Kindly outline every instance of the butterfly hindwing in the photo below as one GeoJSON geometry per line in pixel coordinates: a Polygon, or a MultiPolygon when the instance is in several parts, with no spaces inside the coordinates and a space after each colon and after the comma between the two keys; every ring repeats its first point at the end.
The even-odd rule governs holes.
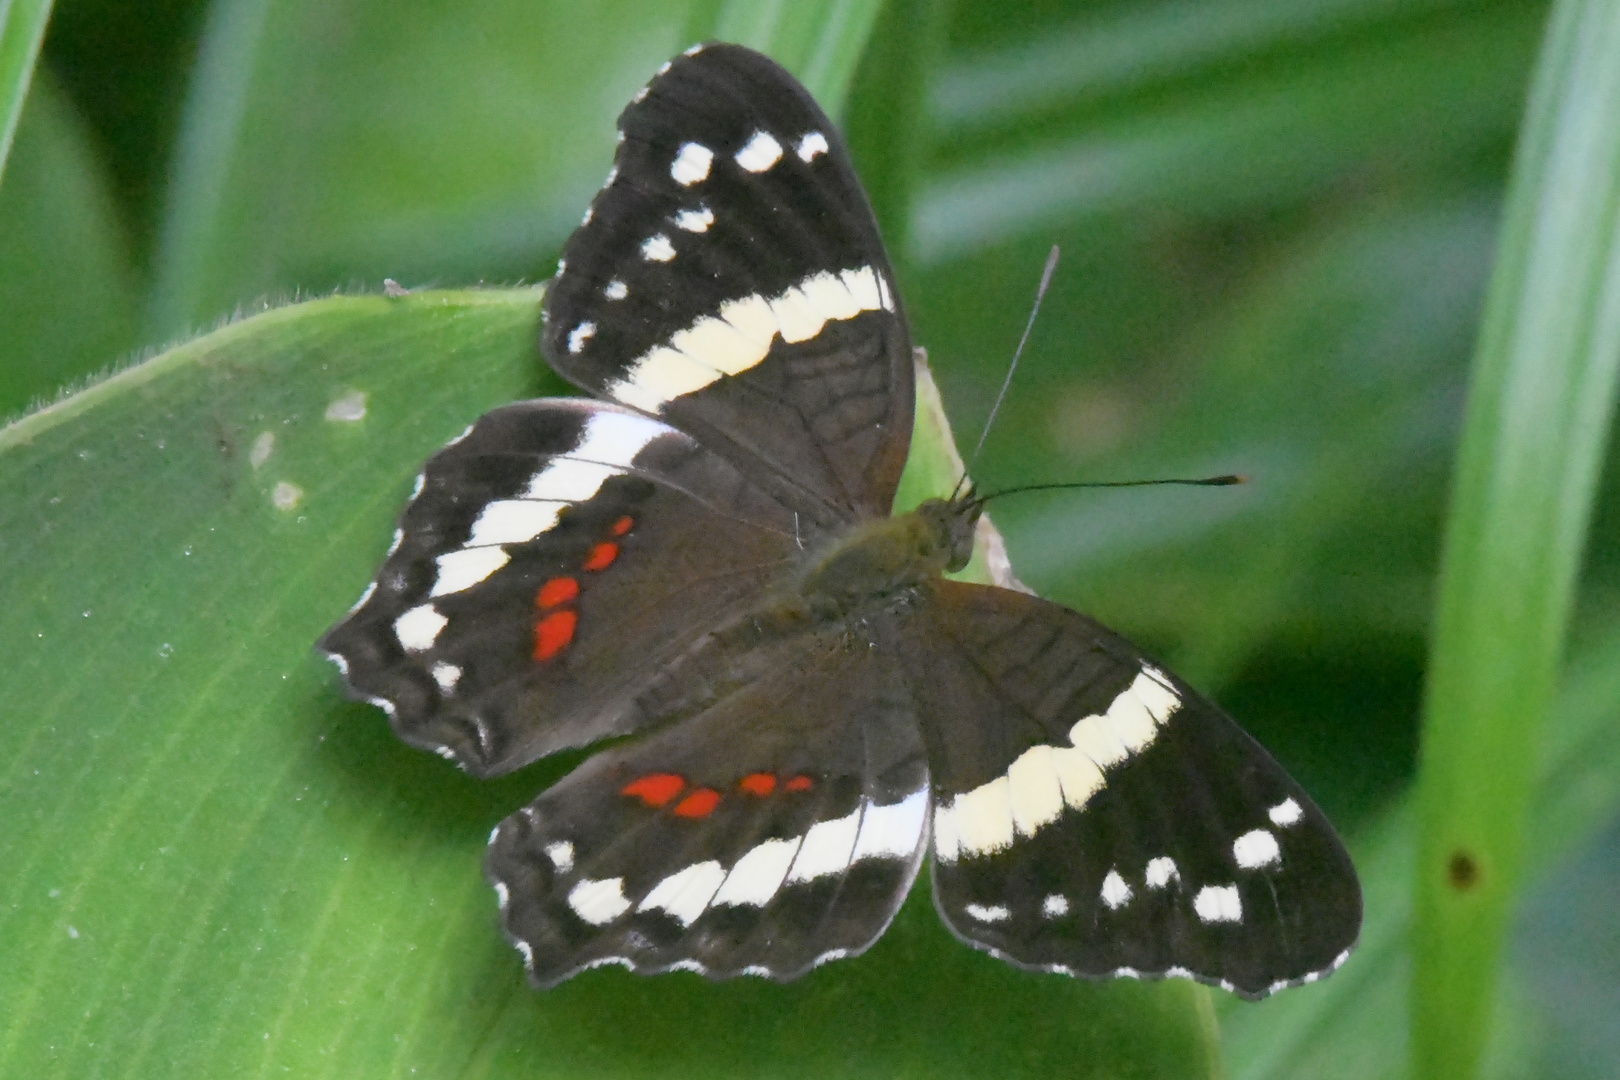
{"type": "Polygon", "coordinates": [[[725,463],[676,430],[625,408],[580,399],[526,401],[491,411],[426,464],[418,493],[402,515],[394,547],[362,601],[322,639],[322,648],[342,662],[351,691],[385,707],[402,739],[450,758],[477,775],[496,775],[556,750],[631,731],[661,712],[684,659],[714,629],[748,608],[796,550],[793,516],[725,463]]]}
{"type": "Polygon", "coordinates": [[[486,859],[486,873],[498,889],[505,932],[524,953],[532,980],[548,986],[585,967],[616,961],[644,973],[686,967],[719,979],[747,972],[788,980],[823,960],[860,952],[881,934],[904,898],[922,858],[926,833],[927,771],[906,693],[888,652],[850,646],[844,633],[817,631],[761,643],[744,659],[715,654],[716,664],[760,673],[671,727],[632,744],[600,752],[495,830],[486,859]]]}
{"type": "Polygon", "coordinates": [[[676,59],[640,93],[619,119],[621,139],[610,177],[569,242],[545,300],[542,349],[553,367],[586,390],[666,419],[755,476],[757,482],[819,523],[888,514],[912,428],[913,372],[909,340],[878,229],[838,131],[805,90],[772,60],[738,46],[710,45],[676,59]]]}
{"type": "Polygon", "coordinates": [[[1362,903],[1353,867],[1329,823],[1297,784],[1229,718],[1108,630],[1064,607],[1009,590],[938,581],[903,648],[933,777],[933,881],[938,911],[958,937],[1021,965],[1089,975],[1187,975],[1254,997],[1316,977],[1341,963],[1358,933],[1362,903]]]}

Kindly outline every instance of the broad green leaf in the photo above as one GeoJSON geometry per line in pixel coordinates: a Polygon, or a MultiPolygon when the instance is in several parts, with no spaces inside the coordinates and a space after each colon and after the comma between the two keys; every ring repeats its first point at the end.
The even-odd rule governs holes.
{"type": "Polygon", "coordinates": [[[1426,700],[1417,802],[1418,838],[1412,1010],[1412,1073],[1418,1080],[1473,1077],[1487,1037],[1501,939],[1520,884],[1533,788],[1534,753],[1552,701],[1620,372],[1620,63],[1620,1],[1560,0],[1555,4],[1523,130],[1472,378],[1447,533],[1426,700]]]}
{"type": "Polygon", "coordinates": [[[0,1076],[436,1076],[950,1074],[1013,1076],[1214,1075],[1209,993],[1188,983],[1093,983],[1021,972],[958,944],[938,921],[922,886],[870,955],[828,965],[786,988],[754,979],[713,986],[690,974],[644,979],[615,969],[591,972],[545,994],[527,988],[518,957],[501,941],[479,863],[488,829],[578,760],[574,754],[486,784],[396,742],[376,708],[343,701],[336,673],[310,647],[373,573],[421,460],[488,407],[556,385],[535,378],[536,291],[329,299],[272,311],[181,346],[0,432],[0,646],[9,658],[0,757],[0,890],[0,1076]]]}

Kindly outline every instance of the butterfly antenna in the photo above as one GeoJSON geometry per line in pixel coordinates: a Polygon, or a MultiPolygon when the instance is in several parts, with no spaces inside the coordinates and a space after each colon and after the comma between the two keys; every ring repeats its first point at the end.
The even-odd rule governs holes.
{"type": "Polygon", "coordinates": [[[1226,474],[1217,476],[1196,479],[1180,478],[1101,482],[1069,482],[1028,485],[1011,488],[975,497],[973,501],[981,506],[990,500],[1008,495],[1034,491],[1067,490],[1091,488],[1118,488],[1169,485],[1192,486],[1228,486],[1248,483],[1248,477],[1240,474],[1226,474]]]}
{"type": "Polygon", "coordinates": [[[973,452],[968,461],[963,480],[958,482],[958,491],[965,481],[985,443],[993,422],[1006,395],[1042,302],[1051,282],[1060,254],[1060,247],[1054,243],[1048,255],[1033,304],[1024,329],[1005,377],[973,452]]]}

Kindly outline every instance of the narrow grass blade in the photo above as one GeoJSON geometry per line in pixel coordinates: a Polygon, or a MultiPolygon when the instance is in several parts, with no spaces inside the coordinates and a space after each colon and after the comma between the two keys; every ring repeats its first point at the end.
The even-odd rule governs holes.
{"type": "Polygon", "coordinates": [[[34,67],[52,6],[51,0],[0,0],[0,179],[4,174],[4,167],[32,77],[34,67]]]}
{"type": "Polygon", "coordinates": [[[1417,801],[1419,824],[1412,1004],[1413,1076],[1458,1080],[1474,1075],[1485,1039],[1502,937],[1521,875],[1538,745],[1559,669],[1567,622],[1620,366],[1620,64],[1620,1],[1560,0],[1553,10],[1525,121],[1472,378],[1446,543],[1425,710],[1417,801]]]}

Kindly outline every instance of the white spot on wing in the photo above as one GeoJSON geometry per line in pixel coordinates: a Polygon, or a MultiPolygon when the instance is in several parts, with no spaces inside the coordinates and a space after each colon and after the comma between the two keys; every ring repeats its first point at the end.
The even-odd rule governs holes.
{"type": "Polygon", "coordinates": [[[628,291],[626,284],[622,280],[613,279],[604,287],[603,294],[608,300],[621,300],[627,297],[628,291]]]}
{"type": "Polygon", "coordinates": [[[825,272],[812,275],[775,297],[756,295],[725,302],[716,317],[703,317],[627,365],[624,376],[605,387],[612,397],[648,412],[658,412],[669,400],[698,390],[726,375],[737,375],[758,365],[767,355],[778,333],[789,343],[807,340],[819,334],[827,321],[851,318],[863,311],[882,309],[883,290],[879,288],[880,277],[870,266],[833,274],[825,272]]]}
{"type": "Polygon", "coordinates": [[[886,805],[868,805],[862,818],[859,833],[851,857],[851,862],[870,857],[891,858],[908,858],[916,852],[923,830],[929,794],[925,789],[913,793],[900,802],[886,805]]]}
{"type": "Polygon", "coordinates": [[[768,133],[761,130],[755,132],[748,142],[735,156],[736,162],[745,170],[754,173],[766,171],[776,164],[782,155],[782,146],[768,133]]]}
{"type": "Polygon", "coordinates": [[[1133,891],[1115,869],[1111,869],[1105,877],[1101,888],[1100,895],[1104,904],[1112,910],[1116,910],[1129,902],[1133,895],[1133,891]]]}
{"type": "Polygon", "coordinates": [[[596,330],[595,322],[585,321],[577,325],[568,335],[568,350],[571,355],[576,355],[581,352],[585,344],[594,334],[596,330]]]}
{"type": "Polygon", "coordinates": [[[1267,814],[1273,823],[1281,827],[1287,827],[1297,823],[1303,816],[1302,807],[1290,796],[1277,805],[1270,808],[1267,814]]]}
{"type": "Polygon", "coordinates": [[[1145,885],[1151,889],[1158,889],[1166,887],[1173,880],[1180,881],[1179,871],[1173,859],[1167,856],[1161,856],[1150,859],[1146,865],[1145,876],[1145,885]]]}
{"type": "Polygon", "coordinates": [[[557,871],[566,873],[572,869],[574,861],[574,849],[572,843],[568,841],[555,841],[545,847],[544,852],[557,871]]]}
{"type": "Polygon", "coordinates": [[[453,691],[457,685],[462,674],[462,669],[456,665],[441,661],[434,664],[431,669],[431,674],[441,691],[447,694],[453,691]]]}
{"type": "Polygon", "coordinates": [[[813,131],[804,135],[799,141],[795,149],[797,156],[805,163],[811,162],[815,157],[828,151],[830,146],[824,135],[818,131],[813,131]]]}
{"type": "Polygon", "coordinates": [[[671,176],[680,185],[689,186],[707,178],[713,158],[713,151],[699,143],[687,142],[680,147],[671,166],[671,176]]]}
{"type": "Polygon", "coordinates": [[[561,509],[566,503],[556,500],[524,500],[497,500],[486,505],[474,522],[464,547],[474,547],[521,543],[531,540],[555,526],[561,509]]]}
{"type": "Polygon", "coordinates": [[[661,233],[652,236],[642,243],[640,250],[643,258],[649,261],[667,262],[673,259],[676,253],[667,236],[661,233]]]}
{"type": "Polygon", "coordinates": [[[1068,913],[1070,906],[1069,901],[1060,894],[1050,894],[1042,902],[1042,914],[1049,918],[1055,918],[1060,917],[1068,913]]]}
{"type": "Polygon", "coordinates": [[[617,918],[631,907],[623,892],[623,877],[604,880],[582,879],[573,887],[568,896],[569,905],[581,919],[593,925],[603,926],[617,918]]]}
{"type": "Polygon", "coordinates": [[[848,866],[858,832],[862,809],[858,806],[852,812],[840,818],[819,822],[808,830],[786,879],[791,884],[841,872],[848,866]]]}
{"type": "Polygon", "coordinates": [[[508,562],[510,556],[499,547],[463,548],[435,557],[437,576],[429,596],[436,597],[462,591],[484,581],[508,562]]]}
{"type": "MultiPolygon", "coordinates": [[[[1180,706],[1180,699],[1167,687],[1164,675],[1145,666],[1129,686],[1117,694],[1104,713],[1081,718],[1070,730],[1071,748],[1039,744],[1028,749],[1015,760],[1006,774],[957,797],[935,814],[936,852],[947,862],[961,854],[980,855],[1003,849],[1012,842],[1014,832],[1028,837],[1060,816],[1065,806],[1080,811],[1105,784],[1104,770],[1145,749],[1156,737],[1158,729],[1180,706]]],[[[857,300],[868,284],[860,280],[848,289],[857,300]]]]}
{"type": "Polygon", "coordinates": [[[432,648],[437,636],[448,623],[447,619],[430,604],[422,604],[407,610],[394,621],[394,632],[401,645],[409,652],[420,652],[432,648]]]}
{"type": "Polygon", "coordinates": [[[706,207],[700,207],[694,210],[683,210],[676,214],[673,220],[678,227],[685,231],[693,233],[704,233],[715,221],[713,213],[706,207]]]}
{"type": "MultiPolygon", "coordinates": [[[[1009,779],[1004,775],[968,792],[956,796],[949,805],[936,809],[934,817],[936,834],[955,838],[957,851],[972,855],[987,854],[1010,847],[1014,837],[1014,826],[1009,779]]],[[[940,857],[948,861],[956,857],[956,851],[937,847],[940,857]]]]}
{"type": "Polygon", "coordinates": [[[589,224],[592,220],[594,216],[594,206],[587,206],[580,224],[583,227],[589,224]]]}
{"type": "Polygon", "coordinates": [[[614,410],[591,412],[579,445],[566,455],[553,458],[530,481],[522,498],[547,502],[581,502],[594,498],[606,480],[625,471],[644,447],[655,438],[674,430],[646,417],[614,410]]]}
{"type": "Polygon", "coordinates": [[[689,866],[661,880],[643,899],[637,910],[661,909],[686,926],[690,926],[708,907],[711,899],[726,879],[726,871],[718,861],[711,860],[689,866]]]}
{"type": "Polygon", "coordinates": [[[1221,922],[1241,922],[1242,910],[1241,900],[1235,884],[1222,886],[1207,886],[1201,889],[1194,899],[1194,909],[1200,920],[1206,923],[1221,922]]]}
{"type": "Polygon", "coordinates": [[[1052,746],[1041,744],[1028,749],[1009,767],[1007,775],[1010,785],[1011,808],[1014,825],[1020,835],[1031,836],[1042,826],[1057,819],[1064,807],[1063,792],[1054,760],[1058,750],[1052,746]]]}
{"type": "Polygon", "coordinates": [[[999,905],[987,907],[974,903],[969,903],[964,906],[964,912],[977,921],[992,923],[1004,921],[1010,918],[1010,911],[1007,907],[999,905]]]}
{"type": "Polygon", "coordinates": [[[770,901],[782,884],[801,842],[799,837],[787,839],[773,839],[762,842],[745,853],[734,865],[712,901],[716,905],[740,905],[763,906],[770,901]]]}
{"type": "Polygon", "coordinates": [[[1280,865],[1280,850],[1276,838],[1266,829],[1255,829],[1239,837],[1233,844],[1233,856],[1239,867],[1245,869],[1254,869],[1273,864],[1280,865]]]}

